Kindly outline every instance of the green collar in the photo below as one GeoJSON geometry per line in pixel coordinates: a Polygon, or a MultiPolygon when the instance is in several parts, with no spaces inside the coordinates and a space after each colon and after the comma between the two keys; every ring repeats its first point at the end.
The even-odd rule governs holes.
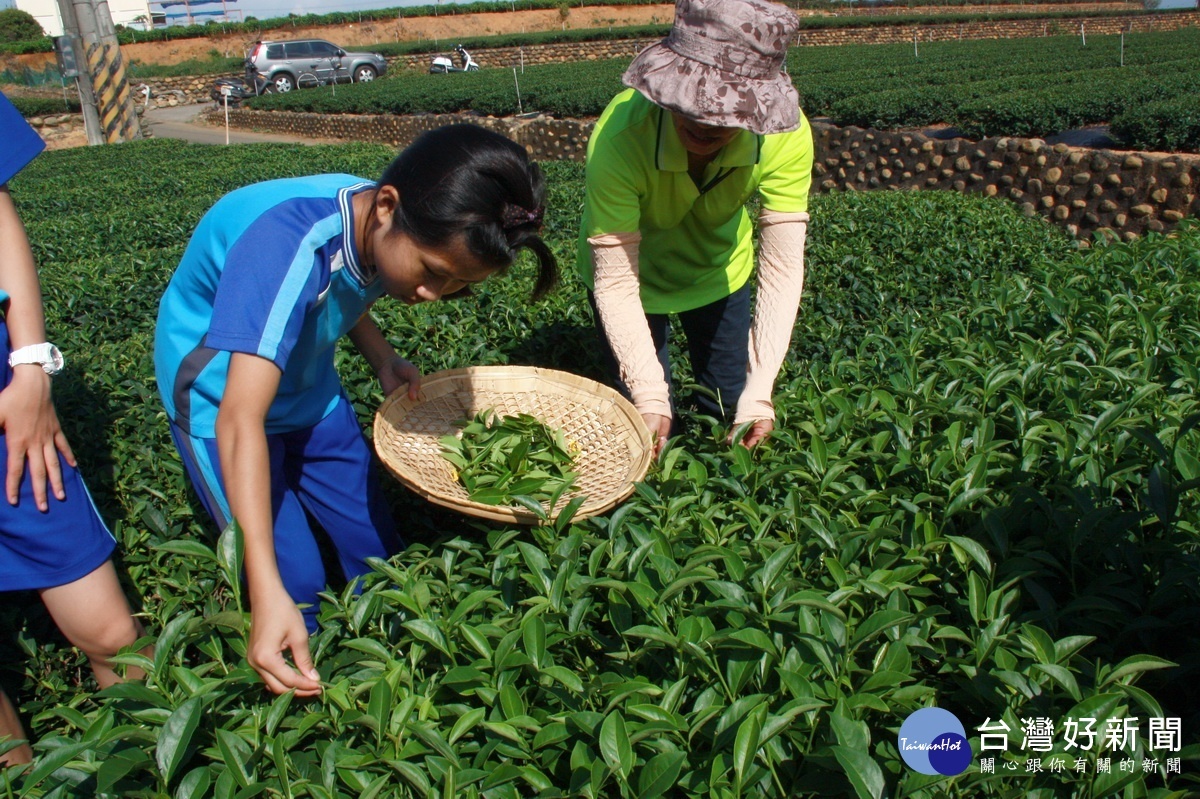
{"type": "MultiPolygon", "coordinates": [[[[688,172],[687,153],[676,132],[669,113],[661,107],[657,107],[658,121],[657,130],[658,138],[655,161],[656,168],[661,171],[680,172],[688,172]]],[[[752,166],[759,162],[762,142],[762,137],[747,130],[740,130],[733,139],[719,151],[710,165],[719,169],[752,166]]]]}

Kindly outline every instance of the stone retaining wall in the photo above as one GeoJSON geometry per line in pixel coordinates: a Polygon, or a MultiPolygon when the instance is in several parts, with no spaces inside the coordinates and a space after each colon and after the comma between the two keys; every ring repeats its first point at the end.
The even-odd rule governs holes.
{"type": "Polygon", "coordinates": [[[1041,215],[1085,240],[1098,230],[1128,240],[1149,231],[1170,231],[1185,216],[1200,216],[1197,186],[1200,182],[1200,156],[1073,149],[1063,144],[1048,145],[1040,139],[990,138],[976,143],[961,139],[935,140],[919,134],[881,132],[857,128],[814,125],[817,157],[814,166],[814,185],[822,190],[941,189],[1003,197],[1019,204],[1027,215],[1041,215]]]}
{"type": "Polygon", "coordinates": [[[31,117],[26,120],[39,134],[45,141],[50,142],[84,129],[84,119],[81,113],[63,114],[31,117]]]}
{"type": "Polygon", "coordinates": [[[211,91],[217,76],[186,76],[182,77],[151,79],[145,82],[130,81],[130,89],[136,102],[140,105],[146,105],[146,99],[143,87],[147,85],[150,89],[149,105],[158,107],[211,101],[211,91]]]}
{"type": "MultiPolygon", "coordinates": [[[[918,133],[894,133],[813,123],[815,139],[814,190],[824,191],[944,189],[1002,197],[1019,204],[1028,215],[1040,215],[1086,241],[1099,230],[1129,240],[1149,231],[1170,231],[1186,216],[1200,216],[1200,156],[1073,149],[1061,144],[1049,145],[1039,139],[993,138],[977,142],[932,139],[918,133]]],[[[521,143],[539,160],[583,160],[593,122],[546,118],[497,118],[466,115],[320,115],[231,109],[231,126],[311,137],[380,142],[400,149],[423,131],[454,122],[468,121],[499,131],[521,143]]],[[[224,116],[214,110],[209,119],[221,125],[224,116]]]]}

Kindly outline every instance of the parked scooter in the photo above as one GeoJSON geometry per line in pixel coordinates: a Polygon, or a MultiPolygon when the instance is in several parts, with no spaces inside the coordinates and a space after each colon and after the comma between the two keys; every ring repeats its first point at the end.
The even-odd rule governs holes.
{"type": "Polygon", "coordinates": [[[429,72],[435,74],[458,72],[473,72],[479,70],[479,66],[464,47],[460,44],[453,49],[459,57],[463,66],[455,66],[451,57],[443,56],[434,56],[429,72]]]}
{"type": "Polygon", "coordinates": [[[248,59],[244,62],[245,72],[242,78],[230,77],[217,79],[210,94],[213,100],[219,105],[227,103],[231,107],[237,107],[242,100],[247,98],[276,92],[275,85],[263,77],[255,67],[253,62],[248,59]]]}

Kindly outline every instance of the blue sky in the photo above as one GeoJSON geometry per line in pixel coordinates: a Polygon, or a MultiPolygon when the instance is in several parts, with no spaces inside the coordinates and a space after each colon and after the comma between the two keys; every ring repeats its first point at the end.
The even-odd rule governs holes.
{"type": "MultiPolygon", "coordinates": [[[[394,8],[399,6],[428,5],[435,5],[437,0],[238,0],[230,6],[241,10],[243,16],[254,16],[260,19],[283,16],[293,12],[298,14],[315,13],[329,13],[337,11],[371,10],[383,8],[394,8]]],[[[453,0],[441,0],[441,5],[450,5],[453,0]]],[[[10,0],[0,0],[5,3],[10,0]]]]}
{"type": "Polygon", "coordinates": [[[319,0],[239,0],[232,7],[241,9],[244,16],[253,16],[263,19],[270,17],[285,16],[290,12],[301,13],[327,13],[337,11],[365,10],[418,4],[413,2],[403,3],[392,0],[363,0],[356,2],[349,0],[326,2],[319,0]]]}

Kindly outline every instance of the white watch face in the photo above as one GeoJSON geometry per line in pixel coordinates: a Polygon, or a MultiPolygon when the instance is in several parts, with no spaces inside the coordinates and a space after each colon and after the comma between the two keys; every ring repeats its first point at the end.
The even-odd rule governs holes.
{"type": "Polygon", "coordinates": [[[64,365],[64,358],[60,350],[53,344],[49,344],[49,352],[50,358],[49,363],[42,361],[43,368],[48,374],[53,375],[58,374],[62,369],[64,365]]]}

